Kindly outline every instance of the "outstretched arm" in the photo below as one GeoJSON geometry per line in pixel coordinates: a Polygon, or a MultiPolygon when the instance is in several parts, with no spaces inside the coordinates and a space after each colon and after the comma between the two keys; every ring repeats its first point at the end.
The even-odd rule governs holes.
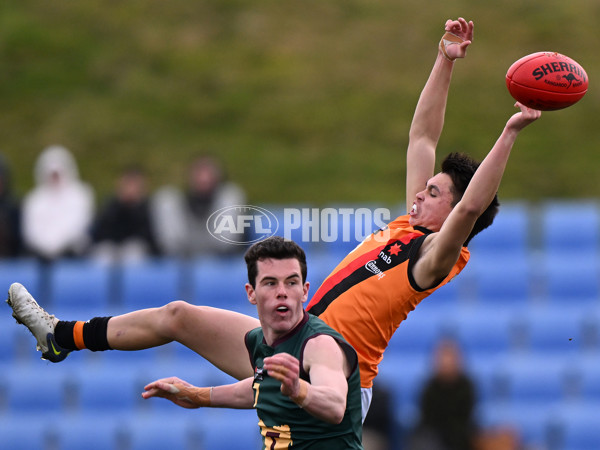
{"type": "Polygon", "coordinates": [[[254,394],[252,388],[253,377],[250,377],[233,384],[214,387],[197,387],[187,382],[176,377],[171,377],[155,381],[145,386],[145,390],[142,394],[143,398],[148,399],[154,397],[159,397],[167,399],[179,406],[186,408],[193,409],[203,407],[217,407],[241,409],[252,409],[254,402],[254,394]]]}
{"type": "Polygon", "coordinates": [[[435,152],[443,127],[448,93],[455,59],[465,57],[467,48],[472,43],[474,26],[472,21],[468,22],[462,18],[454,21],[448,20],[445,25],[445,31],[452,34],[447,36],[454,40],[463,42],[451,42],[447,39],[441,39],[437,56],[432,70],[418,101],[409,133],[409,141],[407,153],[406,200],[407,211],[409,211],[416,194],[425,188],[427,180],[433,176],[435,164],[435,152]]]}
{"type": "Polygon", "coordinates": [[[420,257],[412,271],[418,285],[424,287],[431,286],[449,273],[459,256],[462,246],[470,234],[475,223],[480,216],[490,204],[499,187],[511,150],[520,131],[540,117],[542,112],[515,103],[521,109],[508,120],[500,136],[486,157],[479,166],[469,184],[462,198],[455,206],[438,233],[434,233],[427,238],[422,247],[420,257]]]}
{"type": "Polygon", "coordinates": [[[299,378],[299,361],[291,355],[284,353],[280,353],[264,360],[264,367],[270,376],[282,382],[281,390],[283,394],[289,397],[309,413],[322,420],[331,423],[340,423],[344,416],[346,408],[346,398],[348,390],[348,386],[346,377],[349,373],[349,368],[343,352],[335,340],[331,336],[321,335],[310,340],[307,344],[304,351],[304,368],[309,373],[310,384],[299,378]]]}

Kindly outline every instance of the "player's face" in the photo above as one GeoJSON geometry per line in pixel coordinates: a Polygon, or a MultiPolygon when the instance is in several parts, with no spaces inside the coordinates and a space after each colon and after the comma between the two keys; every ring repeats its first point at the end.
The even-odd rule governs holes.
{"type": "Polygon", "coordinates": [[[435,232],[439,231],[442,225],[452,210],[454,198],[452,192],[453,183],[449,175],[442,173],[438,173],[428,181],[426,188],[417,194],[410,213],[409,223],[413,226],[421,226],[435,232]]]}
{"type": "Polygon", "coordinates": [[[249,301],[257,306],[257,311],[266,339],[269,344],[279,337],[283,336],[293,329],[302,319],[304,315],[303,304],[307,299],[309,283],[302,283],[300,264],[296,258],[279,260],[275,259],[268,259],[256,262],[258,271],[254,288],[249,284],[245,285],[249,301]]]}

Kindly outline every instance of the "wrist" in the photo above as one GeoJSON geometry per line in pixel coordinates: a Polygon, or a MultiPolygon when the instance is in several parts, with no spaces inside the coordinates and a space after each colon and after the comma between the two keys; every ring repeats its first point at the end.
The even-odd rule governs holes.
{"type": "Polygon", "coordinates": [[[297,395],[290,396],[290,399],[295,403],[302,408],[308,403],[308,399],[309,383],[304,380],[300,379],[299,382],[299,387],[297,395]]]}
{"type": "Polygon", "coordinates": [[[203,387],[201,388],[197,387],[190,389],[189,393],[186,395],[193,403],[199,407],[210,407],[212,402],[212,395],[213,387],[203,387]]]}
{"type": "Polygon", "coordinates": [[[455,61],[456,57],[452,57],[448,54],[447,50],[448,46],[453,45],[458,45],[465,41],[460,37],[453,33],[446,31],[442,37],[439,43],[439,50],[446,60],[453,62],[455,61]]]}

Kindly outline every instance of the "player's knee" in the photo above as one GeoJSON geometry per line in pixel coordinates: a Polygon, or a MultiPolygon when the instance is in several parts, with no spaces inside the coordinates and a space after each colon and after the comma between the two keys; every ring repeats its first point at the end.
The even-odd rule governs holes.
{"type": "Polygon", "coordinates": [[[178,301],[173,301],[162,307],[162,312],[161,316],[163,319],[163,326],[170,330],[172,335],[178,331],[181,327],[185,318],[189,315],[189,310],[194,306],[182,300],[176,300],[178,301]]]}

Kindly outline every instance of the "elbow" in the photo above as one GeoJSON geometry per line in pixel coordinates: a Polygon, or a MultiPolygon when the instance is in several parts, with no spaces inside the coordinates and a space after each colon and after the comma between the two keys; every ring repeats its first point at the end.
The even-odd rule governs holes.
{"type": "Polygon", "coordinates": [[[325,420],[327,422],[331,424],[336,425],[340,424],[344,418],[345,414],[345,403],[344,405],[340,405],[340,407],[336,408],[333,410],[331,412],[325,420]]]}
{"type": "Polygon", "coordinates": [[[483,208],[479,205],[472,203],[466,203],[460,202],[457,206],[459,209],[459,213],[462,217],[464,221],[472,222],[474,223],[485,210],[485,207],[483,208]]]}
{"type": "Polygon", "coordinates": [[[343,419],[344,416],[342,415],[337,415],[329,417],[323,421],[333,425],[337,425],[341,423],[343,419]]]}
{"type": "Polygon", "coordinates": [[[332,422],[332,424],[337,425],[341,423],[342,422],[344,418],[344,414],[340,414],[335,417],[335,418],[332,422]]]}

